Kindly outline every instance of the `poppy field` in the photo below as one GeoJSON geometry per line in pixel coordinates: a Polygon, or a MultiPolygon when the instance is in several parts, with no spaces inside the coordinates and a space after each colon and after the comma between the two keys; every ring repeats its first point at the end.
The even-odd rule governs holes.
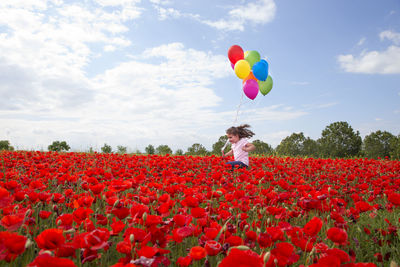
{"type": "Polygon", "coordinates": [[[395,266],[400,262],[400,161],[360,159],[331,159],[260,157],[250,158],[251,168],[232,171],[223,158],[215,156],[130,155],[90,153],[68,153],[21,151],[12,152],[2,151],[0,155],[0,266],[213,266],[227,267],[242,266],[395,266]]]}

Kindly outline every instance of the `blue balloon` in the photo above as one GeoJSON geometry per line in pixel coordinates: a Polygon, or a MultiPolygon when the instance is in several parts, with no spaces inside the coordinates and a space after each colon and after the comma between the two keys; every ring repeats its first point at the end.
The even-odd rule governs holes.
{"type": "Polygon", "coordinates": [[[264,59],[262,59],[259,61],[267,65],[268,68],[268,62],[264,59]]]}
{"type": "Polygon", "coordinates": [[[261,81],[265,81],[267,79],[268,75],[268,62],[263,59],[253,65],[252,70],[253,74],[257,79],[261,81]]]}

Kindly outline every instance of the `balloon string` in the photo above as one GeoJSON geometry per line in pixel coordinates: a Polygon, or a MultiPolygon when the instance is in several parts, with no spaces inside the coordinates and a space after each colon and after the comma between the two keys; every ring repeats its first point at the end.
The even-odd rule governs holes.
{"type": "MultiPolygon", "coordinates": [[[[235,125],[237,123],[240,109],[243,103],[243,100],[244,94],[242,91],[240,102],[238,106],[237,107],[235,119],[234,118],[233,125],[235,125]]],[[[225,148],[226,148],[229,142],[229,140],[227,140],[223,147],[221,149],[222,153],[223,152],[225,148]]]]}

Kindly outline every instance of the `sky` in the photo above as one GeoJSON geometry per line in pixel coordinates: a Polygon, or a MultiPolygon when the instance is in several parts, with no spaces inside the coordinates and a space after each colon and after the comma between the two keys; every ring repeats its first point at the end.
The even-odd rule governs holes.
{"type": "Polygon", "coordinates": [[[15,149],[44,150],[55,140],[66,141],[74,151],[86,151],[91,147],[98,151],[106,143],[116,150],[117,146],[126,146],[130,152],[143,151],[150,143],[154,146],[167,145],[174,151],[181,149],[185,152],[193,143],[200,143],[210,150],[227,128],[245,123],[250,124],[256,135],[251,140],[261,140],[275,147],[287,136],[300,132],[316,141],[327,126],[334,122],[345,121],[363,137],[378,130],[400,135],[400,0],[377,1],[373,0],[297,0],[220,0],[184,1],[168,0],[0,0],[0,140],[9,140],[15,149]],[[269,64],[269,74],[274,82],[271,92],[265,96],[260,93],[253,101],[243,95],[242,82],[231,68],[227,53],[231,45],[240,45],[244,51],[256,50],[269,64]]]}

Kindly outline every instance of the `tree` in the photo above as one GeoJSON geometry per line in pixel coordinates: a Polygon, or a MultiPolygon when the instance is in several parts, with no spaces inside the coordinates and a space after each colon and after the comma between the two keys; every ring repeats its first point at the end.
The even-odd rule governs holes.
{"type": "Polygon", "coordinates": [[[283,139],[279,145],[277,146],[276,151],[279,155],[292,156],[294,157],[299,156],[304,156],[304,150],[303,152],[304,142],[307,140],[302,132],[298,133],[293,133],[289,136],[283,139]]]}
{"type": "Polygon", "coordinates": [[[272,155],[274,151],[272,147],[268,144],[262,141],[258,140],[254,140],[252,143],[256,148],[254,152],[253,152],[254,154],[265,155],[272,155]]]}
{"type": "Polygon", "coordinates": [[[109,145],[105,143],[103,147],[101,147],[101,151],[104,153],[112,153],[112,147],[109,145]]]}
{"type": "Polygon", "coordinates": [[[117,153],[122,154],[126,154],[127,152],[127,148],[126,146],[118,145],[117,148],[117,153]]]}
{"type": "MultiPolygon", "coordinates": [[[[228,138],[225,134],[224,136],[220,136],[217,142],[212,145],[212,154],[217,155],[221,154],[221,150],[222,148],[225,144],[228,139],[228,138]]],[[[230,144],[228,144],[229,145],[225,148],[228,152],[230,149],[230,144]]]]}
{"type": "Polygon", "coordinates": [[[362,144],[364,155],[369,158],[375,158],[375,159],[379,157],[383,158],[386,157],[390,157],[393,150],[394,150],[394,145],[393,147],[395,137],[394,135],[386,131],[381,132],[383,131],[378,130],[378,131],[372,133],[364,138],[363,145],[362,144]]]}
{"type": "Polygon", "coordinates": [[[394,149],[391,152],[391,159],[398,160],[400,160],[400,134],[392,140],[391,147],[394,149]]]}
{"type": "Polygon", "coordinates": [[[155,151],[157,152],[155,153],[161,155],[172,154],[172,152],[171,148],[167,145],[159,145],[156,149],[155,151]]]}
{"type": "Polygon", "coordinates": [[[52,144],[48,146],[48,150],[51,151],[56,151],[58,152],[63,151],[67,151],[71,148],[70,147],[66,142],[67,141],[53,141],[53,143],[52,144]]]}
{"type": "Polygon", "coordinates": [[[155,149],[153,145],[149,144],[145,149],[145,152],[148,154],[152,154],[150,155],[155,154],[155,149]]]}
{"type": "Polygon", "coordinates": [[[202,145],[198,143],[196,143],[189,147],[186,154],[191,155],[207,155],[208,153],[207,149],[202,145]]]}
{"type": "Polygon", "coordinates": [[[183,155],[184,153],[182,149],[177,149],[175,153],[175,155],[183,155]]]}
{"type": "Polygon", "coordinates": [[[308,137],[304,140],[303,145],[303,156],[316,157],[320,156],[319,155],[319,146],[317,142],[317,141],[314,140],[308,137]]]}
{"type": "Polygon", "coordinates": [[[14,149],[14,147],[9,144],[11,143],[7,140],[0,140],[0,151],[3,150],[13,151],[14,149]]]}
{"type": "Polygon", "coordinates": [[[322,131],[321,138],[317,140],[320,147],[321,156],[326,157],[351,157],[359,155],[361,149],[362,141],[358,131],[354,132],[351,126],[346,122],[340,121],[342,122],[335,122],[329,125],[322,131]]]}

